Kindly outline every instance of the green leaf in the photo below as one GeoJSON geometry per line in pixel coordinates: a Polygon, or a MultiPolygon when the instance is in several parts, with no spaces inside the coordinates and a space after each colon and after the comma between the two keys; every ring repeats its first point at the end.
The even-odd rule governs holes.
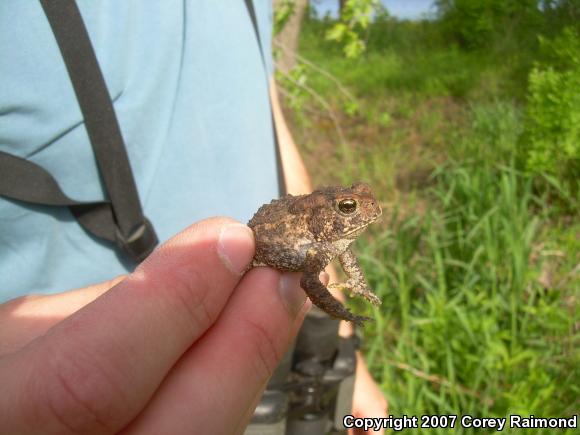
{"type": "Polygon", "coordinates": [[[340,42],[344,37],[348,30],[347,26],[342,23],[338,23],[332,27],[326,34],[326,39],[340,42]]]}

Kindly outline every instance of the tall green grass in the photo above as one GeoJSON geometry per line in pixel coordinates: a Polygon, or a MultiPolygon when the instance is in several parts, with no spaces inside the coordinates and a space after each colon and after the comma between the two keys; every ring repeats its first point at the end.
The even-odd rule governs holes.
{"type": "MultiPolygon", "coordinates": [[[[574,271],[580,259],[579,241],[563,246],[553,239],[550,204],[534,190],[534,177],[517,169],[517,140],[521,127],[521,115],[511,102],[496,102],[489,104],[475,104],[470,109],[470,128],[448,145],[448,159],[432,172],[433,184],[424,195],[428,207],[419,213],[412,204],[398,202],[386,211],[388,224],[361,245],[363,265],[371,285],[380,295],[383,305],[373,313],[377,321],[366,328],[366,355],[372,371],[380,381],[394,415],[446,414],[505,417],[511,414],[543,416],[570,416],[580,411],[580,342],[578,302],[580,285],[574,271]],[[556,282],[542,282],[541,275],[558,266],[562,269],[556,282]]],[[[580,228],[572,225],[564,231],[572,237],[580,228]]],[[[470,433],[474,430],[458,428],[452,432],[470,433]]],[[[434,433],[447,433],[451,430],[439,429],[434,433]]]]}
{"type": "MultiPolygon", "coordinates": [[[[362,261],[371,284],[378,292],[384,304],[374,312],[376,323],[366,327],[366,353],[371,369],[380,380],[394,415],[453,414],[504,417],[511,414],[543,416],[570,416],[580,410],[580,334],[578,330],[580,285],[572,279],[547,288],[538,279],[555,254],[545,247],[543,227],[548,204],[534,193],[533,178],[516,169],[508,145],[518,120],[509,105],[497,104],[491,107],[476,107],[472,112],[473,134],[463,139],[450,154],[461,153],[462,159],[451,159],[434,171],[435,186],[429,190],[430,206],[424,214],[414,214],[409,204],[389,210],[388,229],[362,245],[362,261]],[[488,136],[491,126],[497,137],[488,136]]],[[[561,253],[570,272],[578,260],[578,250],[561,253]]]]}

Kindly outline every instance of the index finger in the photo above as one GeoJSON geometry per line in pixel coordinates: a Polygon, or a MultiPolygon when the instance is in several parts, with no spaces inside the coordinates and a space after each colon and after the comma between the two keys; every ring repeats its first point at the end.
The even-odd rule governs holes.
{"type": "Polygon", "coordinates": [[[28,295],[17,298],[0,305],[0,357],[4,355],[18,351],[32,340],[44,334],[52,327],[97,298],[127,277],[119,276],[114,279],[96,284],[91,286],[48,295],[28,295]]]}

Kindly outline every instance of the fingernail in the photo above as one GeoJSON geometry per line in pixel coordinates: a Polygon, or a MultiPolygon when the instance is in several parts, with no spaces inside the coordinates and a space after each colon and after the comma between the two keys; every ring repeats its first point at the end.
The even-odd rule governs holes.
{"type": "Polygon", "coordinates": [[[306,300],[306,294],[300,286],[300,273],[283,273],[280,278],[278,288],[280,294],[283,302],[291,316],[294,317],[299,313],[306,300]]]}
{"type": "Polygon", "coordinates": [[[239,224],[233,224],[222,228],[218,239],[217,250],[218,255],[227,269],[237,275],[241,275],[245,271],[251,260],[254,252],[254,237],[252,231],[247,226],[239,224]]]}

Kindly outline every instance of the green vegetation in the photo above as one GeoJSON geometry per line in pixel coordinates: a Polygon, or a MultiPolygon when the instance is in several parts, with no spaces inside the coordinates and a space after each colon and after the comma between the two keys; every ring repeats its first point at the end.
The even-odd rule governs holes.
{"type": "Polygon", "coordinates": [[[553,41],[540,39],[542,52],[547,60],[538,63],[532,70],[529,77],[529,88],[525,142],[530,146],[527,155],[527,168],[535,172],[544,171],[556,176],[557,180],[562,180],[564,189],[574,196],[578,194],[578,178],[580,174],[580,35],[576,29],[567,26],[553,41]]]}
{"type": "Polygon", "coordinates": [[[365,53],[355,60],[346,59],[339,44],[325,39],[333,20],[308,18],[303,27],[300,53],[306,60],[288,76],[281,77],[294,133],[317,185],[368,180],[382,200],[385,218],[357,248],[371,285],[383,299],[383,305],[376,309],[355,301],[357,311],[370,310],[377,322],[365,326],[367,360],[388,398],[392,415],[457,414],[504,417],[510,414],[568,417],[580,412],[580,210],[578,201],[580,173],[580,39],[578,31],[579,8],[574,1],[544,2],[542,12],[531,2],[441,1],[439,20],[414,22],[397,21],[383,12],[368,28],[365,53]],[[481,20],[478,26],[467,20],[481,20]]]}

